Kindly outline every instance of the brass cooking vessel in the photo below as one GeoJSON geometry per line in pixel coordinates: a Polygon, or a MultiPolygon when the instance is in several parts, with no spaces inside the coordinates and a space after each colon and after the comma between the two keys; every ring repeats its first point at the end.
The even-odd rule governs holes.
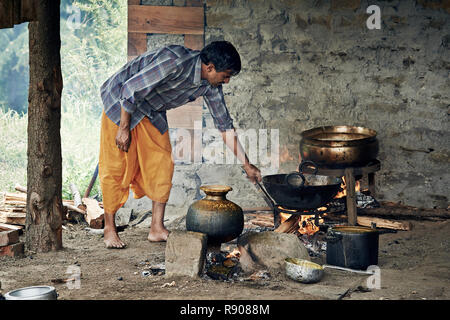
{"type": "Polygon", "coordinates": [[[301,159],[305,161],[312,161],[321,167],[336,168],[343,168],[353,166],[362,166],[377,158],[379,150],[379,144],[376,137],[377,131],[363,127],[351,126],[322,126],[301,132],[300,151],[301,159]]]}
{"type": "Polygon", "coordinates": [[[238,237],[243,230],[244,224],[244,220],[243,211],[241,207],[226,198],[226,194],[232,190],[231,186],[217,185],[206,185],[199,188],[206,193],[206,197],[196,201],[189,206],[186,218],[186,230],[191,231],[205,233],[208,237],[208,244],[216,245],[221,243],[228,242],[238,237]]]}

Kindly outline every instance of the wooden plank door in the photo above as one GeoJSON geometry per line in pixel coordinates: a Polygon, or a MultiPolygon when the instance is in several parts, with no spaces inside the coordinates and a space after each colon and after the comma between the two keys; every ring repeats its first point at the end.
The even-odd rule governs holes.
{"type": "MultiPolygon", "coordinates": [[[[192,49],[201,50],[204,45],[204,9],[202,0],[186,0],[186,7],[172,6],[160,6],[140,5],[140,0],[128,0],[128,60],[134,59],[137,56],[147,51],[147,34],[180,34],[184,35],[184,45],[192,49]]],[[[200,97],[194,101],[176,109],[172,109],[167,112],[167,117],[170,128],[184,128],[194,130],[194,121],[202,121],[202,111],[203,99],[200,97]]]]}

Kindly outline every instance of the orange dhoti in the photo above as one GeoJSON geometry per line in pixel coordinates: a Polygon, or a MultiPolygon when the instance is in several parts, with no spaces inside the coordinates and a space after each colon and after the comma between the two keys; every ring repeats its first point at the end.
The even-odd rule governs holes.
{"type": "Polygon", "coordinates": [[[115,142],[118,126],[103,113],[101,123],[99,166],[99,177],[103,198],[104,213],[115,213],[128,199],[130,186],[136,199],[140,198],[145,195],[154,201],[164,203],[168,201],[172,184],[174,165],[172,158],[171,147],[168,130],[163,135],[153,126],[146,116],[136,127],[131,130],[131,143],[127,152],[120,151],[115,142]]]}

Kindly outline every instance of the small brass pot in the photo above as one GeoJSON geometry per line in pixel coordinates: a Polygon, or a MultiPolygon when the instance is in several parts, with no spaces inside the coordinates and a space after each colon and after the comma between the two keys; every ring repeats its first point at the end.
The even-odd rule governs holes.
{"type": "Polygon", "coordinates": [[[206,185],[199,188],[206,193],[206,197],[191,204],[188,210],[186,218],[186,229],[189,231],[200,232],[208,235],[208,244],[218,244],[231,241],[240,235],[243,229],[244,223],[243,209],[233,202],[226,199],[226,194],[233,189],[229,186],[217,185],[206,185]]]}

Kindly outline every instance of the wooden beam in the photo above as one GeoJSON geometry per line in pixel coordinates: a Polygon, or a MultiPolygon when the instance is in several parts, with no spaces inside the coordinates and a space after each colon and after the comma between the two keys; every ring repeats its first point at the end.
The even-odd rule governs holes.
{"type": "Polygon", "coordinates": [[[129,32],[128,35],[128,57],[133,57],[138,56],[146,52],[147,50],[147,34],[145,33],[135,33],[129,32]]]}
{"type": "Polygon", "coordinates": [[[164,6],[128,5],[128,32],[141,33],[153,33],[176,34],[197,34],[199,35],[204,33],[204,9],[201,7],[186,7],[164,6]]]}
{"type": "Polygon", "coordinates": [[[13,12],[14,4],[12,0],[8,0],[4,1],[0,1],[0,28],[10,28],[14,26],[13,12]]]}
{"type": "Polygon", "coordinates": [[[394,221],[391,220],[372,217],[368,217],[358,216],[357,219],[357,224],[363,226],[372,227],[372,223],[376,224],[376,227],[380,228],[384,228],[398,230],[403,230],[408,231],[412,229],[412,223],[407,221],[406,222],[394,221]]]}
{"type": "Polygon", "coordinates": [[[11,224],[25,225],[26,219],[26,215],[25,213],[17,212],[8,212],[0,211],[0,223],[11,224]]]}
{"type": "Polygon", "coordinates": [[[167,117],[168,123],[170,128],[181,128],[194,129],[194,121],[201,121],[202,117],[202,106],[197,103],[190,103],[175,109],[171,109],[167,111],[167,117]]]}
{"type": "Polygon", "coordinates": [[[2,0],[0,3],[0,28],[9,28],[14,27],[14,24],[18,24],[22,23],[36,20],[36,9],[34,0],[2,0]]]}
{"type": "Polygon", "coordinates": [[[36,20],[36,6],[35,8],[36,1],[34,0],[21,0],[20,12],[21,18],[20,16],[21,21],[20,23],[28,21],[32,21],[36,20]]]}
{"type": "Polygon", "coordinates": [[[204,36],[202,35],[194,35],[186,34],[184,37],[184,46],[194,50],[201,50],[204,46],[204,36]]]}
{"type": "Polygon", "coordinates": [[[186,6],[189,7],[203,7],[203,0],[186,0],[186,6]]]}
{"type": "Polygon", "coordinates": [[[8,230],[4,231],[1,231],[0,234],[0,246],[4,246],[13,244],[19,242],[19,230],[8,230]]]}
{"type": "Polygon", "coordinates": [[[346,198],[347,212],[348,220],[348,224],[353,226],[356,225],[357,221],[357,209],[356,204],[355,183],[355,179],[354,175],[353,168],[345,168],[345,179],[347,195],[346,198]]]}
{"type": "Polygon", "coordinates": [[[402,219],[413,219],[418,220],[430,218],[450,219],[450,209],[443,208],[437,209],[432,209],[420,208],[387,202],[382,202],[381,207],[377,208],[358,208],[358,214],[369,216],[376,216],[393,218],[402,219]]]}

